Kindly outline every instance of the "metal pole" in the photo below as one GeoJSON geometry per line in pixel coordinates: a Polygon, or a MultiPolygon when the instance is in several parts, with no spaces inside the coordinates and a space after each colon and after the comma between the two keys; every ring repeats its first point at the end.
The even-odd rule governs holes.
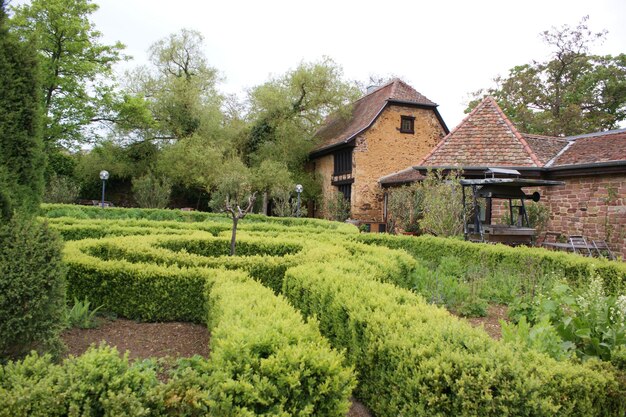
{"type": "Polygon", "coordinates": [[[101,203],[101,207],[104,208],[105,189],[105,187],[106,179],[105,181],[103,178],[102,183],[102,194],[101,203]]]}
{"type": "Polygon", "coordinates": [[[300,217],[300,213],[301,197],[300,198],[301,193],[299,191],[297,194],[297,217],[300,217]]]}

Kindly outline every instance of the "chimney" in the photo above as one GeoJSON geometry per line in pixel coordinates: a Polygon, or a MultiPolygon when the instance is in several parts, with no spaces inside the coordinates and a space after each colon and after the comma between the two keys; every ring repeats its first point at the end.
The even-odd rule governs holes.
{"type": "Polygon", "coordinates": [[[378,85],[369,85],[366,90],[366,94],[369,94],[377,90],[380,86],[378,85]]]}

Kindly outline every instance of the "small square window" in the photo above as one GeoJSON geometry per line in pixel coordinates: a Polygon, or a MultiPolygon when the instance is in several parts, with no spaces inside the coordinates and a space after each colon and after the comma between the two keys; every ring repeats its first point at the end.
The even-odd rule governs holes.
{"type": "Polygon", "coordinates": [[[414,133],[414,123],[415,117],[409,116],[401,116],[401,121],[400,132],[403,133],[414,133]]]}

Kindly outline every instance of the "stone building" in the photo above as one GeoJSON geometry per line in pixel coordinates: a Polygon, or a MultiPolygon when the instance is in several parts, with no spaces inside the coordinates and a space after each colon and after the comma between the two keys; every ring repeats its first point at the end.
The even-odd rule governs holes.
{"type": "MultiPolygon", "coordinates": [[[[384,231],[383,215],[384,196],[378,180],[384,174],[402,169],[425,155],[447,134],[448,130],[437,109],[436,104],[399,79],[394,79],[385,85],[371,89],[367,94],[352,104],[349,116],[332,115],[315,135],[317,145],[310,155],[309,169],[322,177],[323,200],[327,202],[340,193],[350,202],[351,218],[370,225],[372,231],[384,231]]],[[[323,217],[327,214],[323,203],[312,211],[315,217],[323,217]]]]}
{"type": "Polygon", "coordinates": [[[626,129],[601,132],[569,137],[550,137],[521,133],[502,111],[493,98],[487,97],[463,121],[414,166],[381,178],[379,183],[384,187],[398,186],[421,179],[428,169],[442,169],[461,168],[466,178],[482,178],[488,167],[508,168],[518,170],[524,178],[531,178],[564,181],[565,185],[541,189],[542,199],[540,203],[548,206],[550,214],[548,230],[566,235],[582,235],[590,240],[598,239],[607,241],[612,250],[626,259],[626,129]]]}

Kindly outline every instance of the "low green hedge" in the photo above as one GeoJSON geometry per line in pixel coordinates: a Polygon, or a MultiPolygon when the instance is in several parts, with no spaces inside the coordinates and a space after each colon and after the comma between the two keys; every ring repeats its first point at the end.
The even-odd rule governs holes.
{"type": "Polygon", "coordinates": [[[210,366],[219,377],[214,388],[235,409],[244,408],[255,415],[288,416],[345,416],[349,407],[348,399],[356,383],[352,370],[344,365],[343,355],[331,349],[327,341],[321,337],[315,322],[304,323],[300,315],[281,297],[274,296],[271,290],[239,273],[239,279],[233,279],[237,274],[232,272],[227,280],[223,274],[213,281],[207,296],[209,303],[209,326],[212,336],[210,366]]]}
{"type": "MultiPolygon", "coordinates": [[[[276,416],[345,416],[349,405],[349,398],[355,383],[352,369],[344,364],[344,357],[332,348],[320,334],[315,322],[305,323],[299,313],[282,298],[241,271],[161,264],[132,262],[105,256],[107,243],[114,249],[116,239],[72,241],[66,246],[65,257],[69,270],[68,284],[70,296],[87,297],[95,305],[104,304],[106,309],[126,317],[143,320],[168,320],[207,321],[211,332],[211,361],[195,361],[194,365],[175,372],[171,383],[154,387],[152,393],[132,393],[135,388],[118,384],[108,385],[87,404],[81,398],[76,406],[74,394],[65,390],[65,384],[72,379],[65,366],[45,365],[32,358],[21,364],[12,364],[0,371],[5,380],[0,386],[8,398],[23,393],[29,401],[5,401],[6,408],[13,415],[30,415],[34,403],[43,410],[53,404],[51,415],[83,415],[117,415],[114,400],[129,400],[139,415],[155,415],[276,416]],[[25,381],[20,375],[33,373],[29,361],[51,369],[25,381]],[[56,396],[51,399],[45,395],[46,390],[56,396]],[[47,375],[58,375],[53,383],[47,375]]],[[[104,353],[100,359],[105,370],[112,365],[116,370],[101,376],[96,368],[92,377],[99,381],[103,379],[124,380],[130,369],[122,369],[104,353]]],[[[137,247],[137,253],[141,252],[141,240],[149,240],[155,252],[177,254],[157,246],[166,238],[162,236],[139,236],[116,240],[137,247]]],[[[200,236],[222,242],[207,233],[194,236],[197,240],[200,236]]],[[[204,257],[187,253],[187,260],[204,257]]]]}
{"type": "MultiPolygon", "coordinates": [[[[104,208],[93,206],[88,206],[61,204],[41,204],[40,215],[47,218],[71,217],[77,219],[135,220],[167,221],[182,222],[209,222],[231,224],[230,218],[225,213],[208,213],[204,212],[160,209],[120,208],[104,208]]],[[[248,214],[243,224],[256,224],[260,230],[283,228],[293,229],[298,227],[310,232],[319,231],[331,231],[344,234],[357,234],[358,230],[354,225],[338,222],[333,222],[312,218],[272,217],[256,214],[248,214]]]]}
{"type": "Polygon", "coordinates": [[[612,293],[623,293],[626,289],[626,263],[596,258],[588,258],[578,255],[569,253],[552,251],[540,248],[518,247],[513,248],[505,245],[481,244],[446,238],[442,238],[426,235],[417,237],[385,235],[381,234],[362,234],[356,237],[357,241],[397,249],[403,249],[418,259],[431,263],[437,264],[442,257],[451,256],[457,257],[466,266],[480,265],[484,267],[493,269],[502,268],[514,271],[539,271],[543,273],[553,272],[575,285],[588,281],[595,274],[601,276],[605,283],[605,288],[612,293]]]}
{"type": "Polygon", "coordinates": [[[343,349],[359,373],[359,385],[355,394],[378,416],[421,416],[444,415],[473,416],[554,416],[622,415],[625,410],[624,397],[618,392],[620,388],[608,365],[595,362],[579,365],[555,361],[538,354],[529,353],[520,355],[504,345],[490,339],[487,334],[451,316],[443,310],[425,303],[423,299],[408,291],[369,279],[356,272],[345,272],[352,267],[337,265],[350,260],[337,261],[332,264],[322,263],[297,266],[287,271],[284,283],[284,296],[306,316],[317,318],[322,332],[336,348],[343,349]]]}

